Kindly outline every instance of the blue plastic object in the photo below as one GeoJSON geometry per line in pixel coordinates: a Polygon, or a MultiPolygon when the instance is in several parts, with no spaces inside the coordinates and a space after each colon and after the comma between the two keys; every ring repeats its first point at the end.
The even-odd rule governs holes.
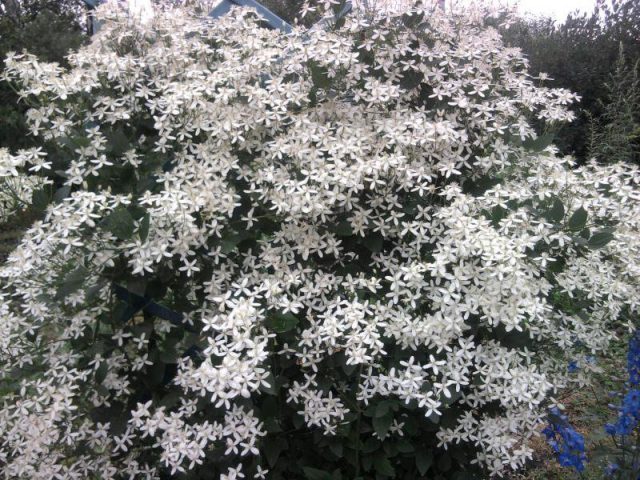
{"type": "Polygon", "coordinates": [[[113,290],[116,297],[127,304],[127,309],[123,312],[121,322],[128,322],[138,312],[142,310],[152,315],[166,320],[177,326],[181,327],[188,331],[193,332],[197,331],[192,326],[185,322],[184,317],[181,313],[173,311],[166,307],[157,303],[149,297],[136,294],[117,284],[112,284],[113,290]]]}
{"type": "MultiPolygon", "coordinates": [[[[215,18],[220,18],[229,12],[233,6],[242,6],[252,8],[254,8],[267,24],[271,28],[280,30],[286,33],[290,33],[292,31],[292,27],[286,22],[270,10],[255,0],[221,0],[218,4],[209,14],[210,17],[215,18]]],[[[83,0],[86,6],[91,9],[95,8],[100,4],[102,0],[83,0]]]]}
{"type": "Polygon", "coordinates": [[[280,30],[286,33],[290,33],[292,31],[292,27],[286,22],[257,1],[253,0],[221,0],[218,4],[209,14],[210,17],[215,18],[220,18],[230,11],[233,6],[239,6],[251,8],[254,8],[257,12],[271,28],[280,30]]]}

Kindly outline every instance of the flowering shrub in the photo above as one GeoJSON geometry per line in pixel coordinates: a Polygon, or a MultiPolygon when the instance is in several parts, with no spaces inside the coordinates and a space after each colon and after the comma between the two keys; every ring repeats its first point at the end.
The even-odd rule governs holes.
{"type": "Polygon", "coordinates": [[[51,164],[44,159],[44,152],[36,148],[21,151],[18,155],[12,157],[6,149],[0,149],[0,178],[2,182],[0,189],[0,223],[4,223],[24,207],[32,204],[34,193],[41,191],[52,182],[45,177],[29,174],[44,169],[50,168],[51,164]],[[28,164],[30,168],[24,168],[28,164]]]}
{"type": "Polygon", "coordinates": [[[31,131],[42,139],[47,158],[3,155],[2,162],[48,178],[59,188],[41,221],[36,222],[2,268],[0,458],[2,473],[7,478],[158,478],[183,474],[196,478],[407,478],[471,478],[483,469],[493,475],[522,466],[532,453],[527,442],[546,417],[545,408],[555,390],[577,377],[566,372],[567,359],[582,362],[609,343],[607,324],[638,310],[640,204],[637,169],[619,165],[574,167],[570,159],[558,159],[547,135],[537,136],[528,121],[570,121],[571,92],[536,86],[519,51],[504,47],[497,32],[482,23],[489,12],[476,9],[447,14],[427,6],[404,13],[353,14],[330,29],[295,30],[290,36],[261,28],[251,12],[242,10],[217,21],[198,19],[186,9],[159,11],[147,25],[133,24],[113,7],[103,9],[104,25],[92,43],[69,57],[68,71],[25,54],[9,56],[5,76],[33,106],[28,115],[31,131]],[[570,296],[578,312],[563,307],[562,296],[570,296]]]}

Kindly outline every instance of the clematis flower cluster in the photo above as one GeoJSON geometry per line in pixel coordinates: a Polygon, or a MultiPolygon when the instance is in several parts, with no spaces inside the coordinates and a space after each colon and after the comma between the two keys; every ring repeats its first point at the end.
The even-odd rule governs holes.
{"type": "Polygon", "coordinates": [[[11,155],[7,149],[0,148],[0,177],[2,184],[0,191],[0,221],[5,222],[9,221],[14,214],[31,204],[34,194],[52,182],[45,177],[32,174],[44,170],[51,169],[51,162],[46,161],[45,153],[39,148],[21,150],[15,155],[11,155]]]}
{"type": "MultiPolygon", "coordinates": [[[[98,11],[103,26],[91,43],[69,56],[70,69],[40,62],[29,54],[9,55],[3,75],[33,107],[27,115],[32,134],[43,143],[42,152],[0,154],[1,175],[30,175],[59,188],[42,218],[34,223],[0,271],[2,286],[0,309],[0,471],[5,478],[159,478],[189,472],[223,478],[302,477],[303,458],[285,462],[287,447],[316,442],[299,454],[319,462],[328,440],[348,439],[350,478],[367,467],[361,445],[412,439],[442,452],[464,446],[474,452],[469,463],[493,476],[522,466],[532,454],[528,442],[546,418],[546,401],[577,376],[567,373],[567,362],[607,348],[611,324],[636,314],[640,305],[640,172],[633,166],[590,164],[578,167],[537,134],[532,124],[571,121],[573,93],[543,86],[527,73],[527,63],[518,50],[507,47],[484,19],[497,13],[480,7],[445,12],[428,3],[403,12],[356,12],[324,29],[295,27],[290,35],[264,28],[252,10],[236,9],[222,19],[201,18],[188,7],[159,9],[151,20],[140,25],[111,3],[98,11]],[[569,311],[553,299],[565,294],[581,306],[580,312],[569,311]]],[[[313,7],[332,17],[332,1],[313,7]]],[[[405,466],[399,459],[393,466],[401,477],[405,466]]]]}

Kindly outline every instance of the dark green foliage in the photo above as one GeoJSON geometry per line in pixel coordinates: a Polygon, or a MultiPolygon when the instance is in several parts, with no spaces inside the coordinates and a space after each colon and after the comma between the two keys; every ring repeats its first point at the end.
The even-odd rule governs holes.
{"type": "Polygon", "coordinates": [[[57,298],[62,299],[82,288],[86,280],[89,275],[89,271],[82,265],[78,265],[77,267],[71,270],[62,278],[62,282],[58,288],[56,294],[57,298]]]}
{"type": "Polygon", "coordinates": [[[282,333],[287,332],[295,328],[299,321],[296,316],[290,313],[279,313],[271,316],[267,321],[267,326],[275,332],[278,333],[282,333]]]}
{"type": "MultiPolygon", "coordinates": [[[[37,56],[43,61],[65,63],[65,57],[71,51],[76,49],[87,40],[85,22],[85,12],[83,0],[0,0],[0,69],[4,68],[4,59],[7,53],[12,51],[17,52],[27,51],[37,56]]],[[[0,86],[0,147],[8,148],[13,151],[18,148],[28,147],[34,144],[34,139],[28,136],[24,118],[28,105],[20,102],[18,96],[4,81],[0,86]]]]}
{"type": "MultiPolygon", "coordinates": [[[[583,98],[576,109],[578,116],[576,121],[561,128],[555,142],[565,154],[574,154],[581,160],[586,159],[589,153],[589,127],[592,118],[598,121],[605,120],[604,116],[609,104],[618,100],[611,96],[612,90],[606,86],[617,70],[620,45],[624,48],[626,59],[626,68],[632,68],[640,59],[640,3],[636,0],[612,0],[611,5],[603,0],[598,0],[596,7],[591,14],[572,13],[560,25],[549,18],[523,19],[502,33],[507,44],[521,48],[530,61],[530,70],[533,75],[543,72],[549,74],[552,79],[548,86],[566,88],[579,94],[583,98]]],[[[634,115],[637,121],[639,112],[636,102],[634,115]]],[[[627,107],[635,107],[630,100],[627,107]]]]}
{"type": "Polygon", "coordinates": [[[582,207],[581,207],[573,213],[568,222],[568,227],[574,231],[578,231],[582,230],[585,226],[587,221],[588,215],[587,211],[582,207]]]}
{"type": "Polygon", "coordinates": [[[293,25],[300,14],[304,0],[266,0],[261,2],[262,4],[288,23],[293,25]]]}
{"type": "Polygon", "coordinates": [[[592,119],[588,151],[589,156],[607,163],[623,161],[631,161],[640,162],[640,80],[638,74],[640,59],[632,66],[627,64],[625,53],[621,43],[619,56],[615,71],[610,75],[610,79],[605,85],[606,97],[602,104],[603,112],[599,119],[592,119]]]}
{"type": "Polygon", "coordinates": [[[614,236],[612,231],[608,229],[604,229],[596,232],[589,238],[588,243],[589,247],[593,249],[598,249],[603,247],[608,244],[612,239],[613,241],[614,236]]]}
{"type": "Polygon", "coordinates": [[[310,26],[314,23],[319,20],[319,16],[314,12],[308,13],[303,19],[301,16],[304,0],[258,0],[262,4],[285,21],[291,25],[298,24],[306,26],[310,26]]]}
{"type": "Polygon", "coordinates": [[[133,234],[135,227],[133,218],[126,208],[122,207],[118,207],[106,218],[104,220],[102,224],[103,228],[111,233],[121,240],[128,240],[133,234]]]}

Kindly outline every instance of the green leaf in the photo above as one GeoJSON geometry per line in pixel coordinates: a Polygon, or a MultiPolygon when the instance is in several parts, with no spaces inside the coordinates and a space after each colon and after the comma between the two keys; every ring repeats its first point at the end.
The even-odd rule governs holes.
{"type": "Polygon", "coordinates": [[[267,418],[274,417],[278,416],[279,408],[278,402],[275,398],[271,397],[264,397],[261,408],[261,414],[262,418],[267,418]]]}
{"type": "Polygon", "coordinates": [[[343,454],[343,444],[339,441],[332,441],[329,445],[331,452],[339,458],[342,458],[343,454]]]}
{"type": "Polygon", "coordinates": [[[377,406],[376,405],[372,403],[373,404],[368,405],[366,409],[363,412],[364,415],[368,417],[374,417],[377,406]]]}
{"type": "Polygon", "coordinates": [[[373,466],[373,457],[369,455],[365,455],[367,456],[363,456],[361,461],[362,463],[363,468],[366,472],[370,471],[373,466]]]}
{"type": "Polygon", "coordinates": [[[415,449],[411,442],[405,439],[401,439],[397,441],[396,446],[398,452],[403,453],[412,453],[416,450],[415,449]]]}
{"type": "Polygon", "coordinates": [[[243,241],[247,239],[252,238],[252,233],[248,231],[237,232],[233,231],[229,231],[224,234],[221,240],[221,252],[224,254],[228,254],[235,250],[238,245],[243,241]]]}
{"type": "Polygon", "coordinates": [[[383,444],[383,449],[388,458],[392,458],[395,457],[398,453],[398,451],[394,442],[386,441],[383,444]]]}
{"type": "Polygon", "coordinates": [[[97,384],[102,384],[105,379],[108,372],[108,366],[106,361],[102,361],[99,366],[97,370],[95,372],[95,380],[97,384]]]}
{"type": "Polygon", "coordinates": [[[358,367],[354,364],[350,364],[342,363],[342,369],[346,375],[350,376],[354,373],[357,368],[358,367]]]}
{"type": "Polygon", "coordinates": [[[332,477],[330,473],[326,471],[317,469],[310,467],[303,467],[303,471],[305,476],[308,480],[332,480],[332,477]]]}
{"type": "Polygon", "coordinates": [[[556,223],[561,222],[564,217],[565,211],[564,205],[560,199],[556,197],[553,201],[551,208],[546,212],[545,216],[548,220],[556,223]]]}
{"type": "Polygon", "coordinates": [[[273,439],[269,439],[263,442],[261,450],[265,454],[268,464],[272,467],[274,467],[281,453],[287,448],[288,448],[288,444],[286,440],[282,438],[277,438],[273,439]]]}
{"type": "Polygon", "coordinates": [[[148,236],[150,225],[150,215],[147,211],[143,217],[140,223],[139,230],[139,237],[142,242],[145,242],[148,236]]]}
{"type": "Polygon", "coordinates": [[[147,210],[144,208],[140,206],[134,205],[128,207],[128,210],[132,217],[135,221],[139,221],[143,218],[146,213],[147,215],[147,210]]]}
{"type": "Polygon", "coordinates": [[[390,404],[388,402],[384,401],[380,401],[376,406],[374,416],[376,418],[385,416],[389,411],[390,404]]]}
{"type": "Polygon", "coordinates": [[[65,186],[61,187],[57,190],[56,191],[54,195],[54,200],[56,203],[60,203],[66,198],[70,195],[71,190],[69,186],[65,186]]]}
{"type": "Polygon", "coordinates": [[[43,187],[43,188],[33,191],[32,196],[32,207],[37,211],[41,212],[46,210],[50,200],[47,187],[43,187]]]}
{"type": "Polygon", "coordinates": [[[261,385],[260,383],[259,390],[270,395],[277,395],[276,381],[275,378],[272,373],[269,373],[265,379],[266,382],[269,383],[269,387],[265,386],[262,382],[261,385]]]}
{"type": "Polygon", "coordinates": [[[109,416],[109,432],[113,435],[119,435],[125,432],[127,428],[129,417],[126,413],[121,412],[120,408],[112,410],[109,416]]]}
{"type": "Polygon", "coordinates": [[[83,265],[79,265],[64,276],[61,285],[57,288],[56,296],[58,299],[62,299],[75,292],[83,286],[90,272],[83,265]]]}
{"type": "Polygon", "coordinates": [[[587,211],[581,207],[573,213],[568,222],[568,227],[573,231],[577,231],[582,230],[585,226],[587,221],[588,215],[587,211]]]}
{"type": "Polygon", "coordinates": [[[506,218],[509,213],[509,210],[503,207],[498,205],[491,210],[490,217],[494,225],[499,225],[500,221],[505,218],[506,218]]]}
{"type": "Polygon", "coordinates": [[[614,237],[613,233],[609,230],[601,230],[596,232],[589,238],[588,242],[588,246],[593,249],[598,249],[603,247],[609,243],[614,237]]]}
{"type": "Polygon", "coordinates": [[[228,254],[232,252],[240,242],[242,239],[238,236],[234,236],[232,237],[227,237],[221,241],[221,253],[228,254]]]}
{"type": "Polygon", "coordinates": [[[349,236],[353,234],[353,231],[350,222],[346,221],[342,221],[336,225],[331,230],[335,235],[340,236],[349,236]]]}
{"type": "Polygon", "coordinates": [[[377,439],[372,437],[368,437],[362,445],[360,450],[364,453],[371,453],[376,451],[380,449],[381,445],[381,441],[377,439]]]}
{"type": "Polygon", "coordinates": [[[440,423],[441,417],[442,416],[436,413],[437,412],[432,412],[431,415],[430,415],[426,417],[431,423],[436,424],[436,425],[440,423]]]}
{"type": "Polygon", "coordinates": [[[180,391],[173,390],[168,393],[162,397],[158,403],[158,407],[164,407],[169,409],[177,405],[180,401],[182,395],[180,391]]]}
{"type": "Polygon", "coordinates": [[[291,330],[295,328],[299,322],[298,318],[291,313],[277,313],[270,316],[266,321],[267,326],[271,329],[277,333],[283,333],[291,330]]]}
{"type": "Polygon", "coordinates": [[[381,417],[386,415],[390,410],[397,411],[399,406],[395,400],[380,400],[375,406],[374,414],[370,416],[381,417]]]}
{"type": "Polygon", "coordinates": [[[135,227],[133,218],[124,206],[119,206],[110,213],[103,221],[103,227],[111,233],[121,240],[126,240],[130,239],[134,232],[135,227]]]}
{"type": "Polygon", "coordinates": [[[174,364],[178,363],[178,359],[179,357],[178,353],[175,348],[169,347],[159,351],[159,356],[160,360],[166,364],[174,364]]]}
{"type": "Polygon", "coordinates": [[[265,430],[269,433],[279,433],[283,431],[283,430],[280,424],[277,419],[278,418],[272,417],[268,417],[263,420],[263,422],[265,430]]]}
{"type": "MultiPolygon", "coordinates": [[[[443,406],[447,406],[451,405],[457,401],[458,399],[462,397],[462,392],[460,391],[453,391],[449,397],[442,395],[440,399],[439,399],[443,406]]],[[[528,335],[526,335],[526,338],[528,338],[528,335]]]]}
{"type": "Polygon", "coordinates": [[[579,232],[579,236],[584,239],[587,240],[591,237],[591,232],[589,228],[585,228],[579,232]]]}
{"type": "Polygon", "coordinates": [[[416,466],[420,474],[424,476],[427,472],[431,466],[433,462],[433,455],[431,451],[419,449],[416,453],[415,460],[416,458],[416,466]]]}
{"type": "MultiPolygon", "coordinates": [[[[100,395],[105,397],[110,395],[109,389],[107,389],[104,385],[100,384],[95,386],[95,391],[100,395]]],[[[109,420],[107,419],[105,418],[105,420],[109,420]]]]}
{"type": "Polygon", "coordinates": [[[164,378],[165,372],[165,363],[160,360],[156,360],[147,370],[147,374],[145,378],[149,384],[153,387],[159,386],[162,382],[164,378]]]}
{"type": "Polygon", "coordinates": [[[308,97],[309,97],[310,106],[314,107],[317,103],[317,86],[316,88],[315,86],[310,89],[308,97]]]}
{"type": "Polygon", "coordinates": [[[554,135],[550,133],[538,136],[536,139],[528,139],[523,142],[523,147],[530,151],[536,152],[540,152],[553,143],[554,135]]]}
{"type": "Polygon", "coordinates": [[[411,90],[417,87],[421,84],[424,79],[423,74],[419,72],[412,70],[408,70],[410,71],[403,72],[402,77],[400,81],[400,87],[406,90],[411,90]]]}
{"type": "Polygon", "coordinates": [[[437,466],[440,471],[442,472],[446,472],[450,470],[452,465],[452,461],[450,456],[446,453],[439,455],[437,466]]]}
{"type": "Polygon", "coordinates": [[[363,239],[363,243],[372,253],[377,253],[381,251],[383,247],[383,238],[380,234],[376,233],[370,233],[363,239]]]}
{"type": "Polygon", "coordinates": [[[328,88],[331,84],[331,80],[328,76],[328,72],[327,68],[321,65],[314,61],[310,61],[309,66],[311,73],[312,80],[315,87],[324,89],[328,88]]]}
{"type": "Polygon", "coordinates": [[[112,131],[108,131],[105,135],[107,139],[107,150],[113,154],[119,156],[125,153],[129,148],[130,143],[123,129],[119,128],[112,131]]]}
{"type": "Polygon", "coordinates": [[[372,421],[373,427],[377,434],[380,439],[384,439],[386,436],[393,421],[393,417],[390,412],[380,417],[374,417],[372,421]]]}
{"type": "Polygon", "coordinates": [[[388,458],[384,456],[380,455],[374,459],[374,467],[377,473],[384,476],[393,477],[395,476],[395,471],[388,458]]]}
{"type": "Polygon", "coordinates": [[[575,244],[579,246],[583,246],[583,247],[588,245],[588,241],[580,236],[576,236],[578,237],[573,237],[573,240],[575,244]]]}
{"type": "Polygon", "coordinates": [[[291,420],[295,429],[299,429],[305,424],[304,419],[300,414],[295,414],[291,420]]]}

